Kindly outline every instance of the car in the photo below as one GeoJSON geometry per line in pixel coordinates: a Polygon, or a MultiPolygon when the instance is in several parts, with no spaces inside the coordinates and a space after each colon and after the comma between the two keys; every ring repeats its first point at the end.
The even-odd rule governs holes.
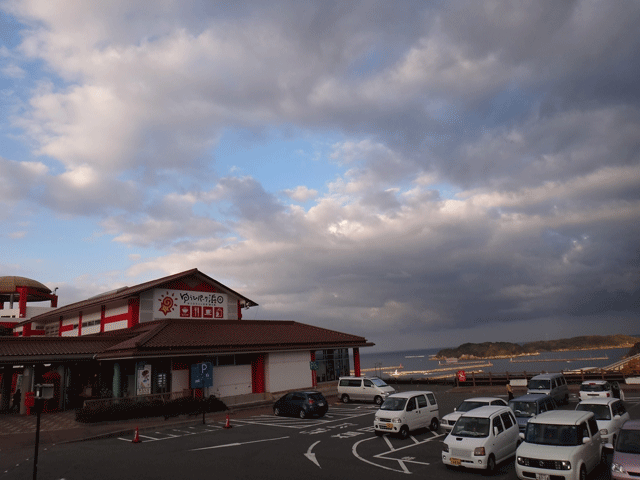
{"type": "Polygon", "coordinates": [[[630,419],[630,415],[627,411],[622,401],[615,398],[590,398],[590,399],[580,401],[576,407],[576,410],[593,412],[601,434],[603,443],[615,444],[618,432],[624,423],[630,419]]]}
{"type": "Polygon", "coordinates": [[[580,400],[585,400],[585,399],[601,397],[608,398],[616,398],[624,400],[624,394],[619,385],[618,382],[611,382],[603,380],[589,380],[581,383],[579,395],[580,400]]]}
{"type": "Polygon", "coordinates": [[[614,480],[630,480],[640,478],[640,420],[628,420],[621,428],[615,445],[607,444],[608,449],[614,449],[611,467],[611,478],[614,480]]]}
{"type": "Polygon", "coordinates": [[[347,403],[353,400],[372,401],[380,406],[386,398],[391,394],[395,393],[395,389],[378,377],[352,377],[340,377],[337,389],[339,397],[343,403],[347,403]]]}
{"type": "Polygon", "coordinates": [[[508,405],[506,401],[500,398],[494,397],[474,397],[465,400],[453,410],[455,411],[442,417],[440,423],[442,427],[447,433],[451,431],[457,420],[462,414],[471,410],[479,407],[492,405],[495,406],[506,406],[508,405]]]}
{"type": "Polygon", "coordinates": [[[408,391],[393,394],[388,397],[376,412],[374,418],[374,433],[379,436],[388,433],[398,434],[403,440],[408,437],[410,432],[427,427],[434,431],[439,429],[439,408],[435,395],[429,391],[408,391]]]}
{"type": "Polygon", "coordinates": [[[517,449],[515,466],[517,477],[522,480],[546,479],[585,480],[588,474],[598,466],[602,458],[602,450],[601,435],[593,413],[584,411],[568,410],[553,410],[539,415],[528,422],[525,433],[520,436],[524,440],[517,449]]]}
{"type": "Polygon", "coordinates": [[[273,411],[275,416],[286,415],[293,415],[305,418],[314,415],[321,417],[327,413],[328,409],[328,403],[325,397],[319,391],[294,391],[284,395],[275,402],[273,406],[273,411]]]}
{"type": "Polygon", "coordinates": [[[528,390],[527,391],[528,394],[546,394],[552,397],[555,401],[557,405],[565,404],[569,404],[569,389],[565,378],[562,373],[546,373],[534,376],[529,381],[527,386],[528,390]]]}
{"type": "Polygon", "coordinates": [[[489,472],[495,471],[496,465],[515,454],[519,441],[519,430],[513,413],[508,406],[483,406],[461,414],[452,431],[448,434],[443,443],[442,460],[446,466],[459,466],[476,469],[483,469],[489,472]]]}
{"type": "Polygon", "coordinates": [[[558,407],[555,402],[549,395],[541,394],[525,394],[509,401],[509,406],[512,410],[517,420],[520,432],[524,432],[527,424],[531,418],[534,418],[538,415],[547,411],[554,410],[558,407]]]}

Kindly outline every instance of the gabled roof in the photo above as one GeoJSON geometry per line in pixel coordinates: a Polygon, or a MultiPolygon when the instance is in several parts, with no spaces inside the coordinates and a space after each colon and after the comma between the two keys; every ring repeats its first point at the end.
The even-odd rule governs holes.
{"type": "Polygon", "coordinates": [[[223,293],[229,292],[244,301],[246,307],[258,306],[258,304],[201,272],[195,268],[186,271],[154,280],[131,287],[125,287],[75,303],[67,305],[33,317],[16,325],[18,326],[33,322],[44,321],[56,318],[67,313],[101,305],[107,302],[134,297],[145,291],[163,286],[171,286],[170,284],[189,277],[195,277],[202,281],[213,285],[223,293]]]}
{"type": "Polygon", "coordinates": [[[122,340],[117,338],[102,336],[70,337],[51,337],[37,336],[35,337],[3,337],[0,341],[0,363],[5,364],[11,363],[16,364],[26,362],[47,363],[56,361],[77,360],[90,360],[99,352],[103,351],[122,340]]]}
{"type": "Polygon", "coordinates": [[[154,325],[137,335],[110,347],[96,357],[100,359],[117,358],[130,358],[144,356],[188,355],[228,353],[282,351],[297,350],[313,350],[335,348],[349,348],[375,345],[363,337],[357,336],[291,321],[238,320],[219,320],[168,319],[149,323],[154,325]]]}
{"type": "Polygon", "coordinates": [[[70,360],[100,360],[168,356],[209,355],[241,353],[364,347],[375,345],[362,337],[291,321],[237,320],[209,320],[167,319],[140,324],[133,328],[79,337],[7,337],[0,339],[0,364],[13,364],[30,361],[35,362],[46,362],[70,360]]]}

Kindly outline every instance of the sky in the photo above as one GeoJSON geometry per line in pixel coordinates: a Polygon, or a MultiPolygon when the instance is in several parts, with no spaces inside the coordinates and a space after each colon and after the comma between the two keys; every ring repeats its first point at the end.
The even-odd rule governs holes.
{"type": "Polygon", "coordinates": [[[292,320],[362,336],[376,344],[372,351],[449,347],[468,342],[545,340],[583,335],[640,334],[640,1],[340,1],[201,2],[163,0],[150,4],[146,1],[0,0],[0,275],[22,275],[58,289],[60,307],[103,292],[195,268],[260,304],[242,313],[246,320],[292,320]]]}

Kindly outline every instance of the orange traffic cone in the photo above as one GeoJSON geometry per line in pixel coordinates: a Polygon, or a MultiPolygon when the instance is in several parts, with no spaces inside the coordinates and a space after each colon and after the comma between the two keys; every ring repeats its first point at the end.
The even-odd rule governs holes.
{"type": "Polygon", "coordinates": [[[227,414],[226,419],[226,423],[224,427],[222,428],[228,429],[233,427],[230,424],[229,414],[227,414]]]}
{"type": "Polygon", "coordinates": [[[133,440],[132,439],[132,443],[141,443],[141,441],[139,437],[139,429],[140,428],[136,427],[135,436],[133,440]]]}

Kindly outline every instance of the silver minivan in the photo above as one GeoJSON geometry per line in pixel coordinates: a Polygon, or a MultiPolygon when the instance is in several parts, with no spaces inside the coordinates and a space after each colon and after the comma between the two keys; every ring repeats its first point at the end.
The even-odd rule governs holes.
{"type": "Polygon", "coordinates": [[[545,394],[551,396],[558,405],[564,404],[568,404],[569,398],[569,389],[565,378],[562,373],[547,373],[534,376],[529,380],[527,394],[545,394]]]}
{"type": "Polygon", "coordinates": [[[353,400],[372,401],[379,405],[391,394],[395,393],[395,389],[387,384],[381,379],[377,377],[357,377],[352,376],[348,377],[340,377],[337,388],[339,397],[343,403],[347,403],[353,400]]]}

